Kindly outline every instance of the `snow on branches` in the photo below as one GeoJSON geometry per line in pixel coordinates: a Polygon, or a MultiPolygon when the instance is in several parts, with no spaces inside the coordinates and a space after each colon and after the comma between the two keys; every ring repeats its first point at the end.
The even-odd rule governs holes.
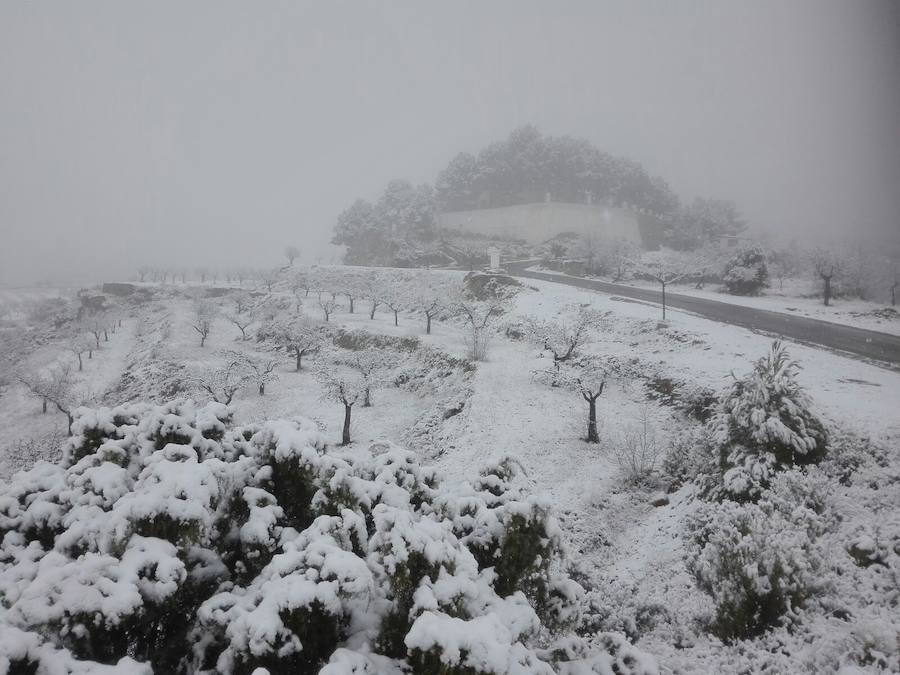
{"type": "MultiPolygon", "coordinates": [[[[562,573],[561,533],[548,505],[518,486],[510,461],[487,469],[474,483],[446,484],[411,453],[385,443],[353,457],[332,455],[314,424],[300,418],[233,427],[229,407],[214,402],[202,408],[180,400],[165,406],[134,405],[79,411],[61,464],[39,463],[0,488],[0,664],[13,672],[148,672],[248,674],[262,668],[271,673],[472,673],[484,675],[593,672],[590,667],[610,667],[620,650],[594,649],[568,632],[580,614],[581,588],[562,573]],[[549,650],[535,650],[536,637],[564,634],[549,650]]],[[[653,661],[630,648],[630,673],[655,674],[653,661]]]]}

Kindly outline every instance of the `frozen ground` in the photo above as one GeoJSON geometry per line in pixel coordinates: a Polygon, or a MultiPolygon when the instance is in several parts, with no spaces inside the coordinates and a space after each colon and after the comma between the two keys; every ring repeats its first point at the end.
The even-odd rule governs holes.
{"type": "MultiPolygon", "coordinates": [[[[378,440],[400,441],[429,459],[449,478],[472,478],[487,461],[511,454],[518,458],[536,492],[547,494],[558,509],[574,563],[583,570],[589,585],[611,602],[620,602],[624,613],[637,600],[665,605],[674,618],[665,630],[646,631],[638,645],[658,656],[663,672],[753,672],[765,659],[767,645],[750,643],[745,647],[729,647],[696,632],[692,622],[709,608],[707,598],[696,589],[683,564],[682,526],[685,515],[695,508],[690,484],[669,495],[669,504],[654,508],[652,492],[625,488],[611,450],[615,440],[646,417],[663,443],[689,423],[671,408],[649,400],[641,382],[612,380],[599,402],[601,444],[583,442],[586,406],[577,394],[536,383],[533,372],[548,367],[548,355],[537,346],[498,334],[492,339],[487,361],[478,364],[463,412],[443,420],[424,435],[418,431],[441,407],[441,390],[416,393],[393,387],[375,391],[373,408],[354,408],[354,447],[361,449],[378,440]],[[683,638],[673,638],[671,624],[679,625],[683,638]]],[[[667,327],[657,326],[658,308],[543,281],[529,281],[506,321],[513,323],[528,315],[554,320],[585,304],[607,314],[606,324],[584,351],[640,359],[642,366],[670,378],[720,389],[732,373],[742,374],[770,347],[770,338],[673,310],[667,327]]],[[[174,293],[124,325],[85,368],[84,382],[102,403],[112,403],[110,396],[128,399],[158,398],[157,382],[187,382],[190,371],[214,364],[222,349],[256,350],[255,342],[241,342],[237,328],[219,319],[205,347],[200,349],[196,333],[190,328],[191,304],[174,293]]],[[[890,449],[894,469],[900,464],[900,374],[806,346],[790,345],[791,354],[802,366],[801,382],[812,395],[819,410],[833,424],[868,437],[890,449]]],[[[287,358],[263,397],[250,387],[233,401],[238,423],[300,415],[319,421],[331,441],[339,441],[342,409],[323,400],[320,386],[307,369],[296,374],[287,358]]],[[[5,474],[31,462],[40,452],[22,453],[27,437],[46,438],[65,421],[58,415],[41,415],[38,404],[15,386],[0,400],[0,422],[7,431],[2,467],[5,474]]],[[[425,336],[422,316],[404,311],[396,328],[390,312],[379,311],[371,321],[364,301],[352,316],[344,307],[333,316],[334,325],[397,336],[412,336],[451,355],[464,357],[467,351],[461,326],[453,321],[435,322],[432,336],[425,336]]],[[[49,345],[31,358],[49,359],[61,346],[49,345]]],[[[318,317],[317,305],[310,298],[302,311],[318,317]]]]}

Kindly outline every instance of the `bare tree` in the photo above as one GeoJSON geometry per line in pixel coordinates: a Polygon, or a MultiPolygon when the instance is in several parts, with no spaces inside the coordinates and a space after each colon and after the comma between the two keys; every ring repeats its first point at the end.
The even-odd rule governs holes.
{"type": "Polygon", "coordinates": [[[337,303],[334,294],[319,293],[318,304],[323,313],[325,322],[329,322],[331,314],[334,312],[337,307],[337,303]]]}
{"type": "Polygon", "coordinates": [[[602,325],[603,317],[597,310],[582,307],[578,309],[574,317],[568,320],[543,321],[533,317],[529,317],[526,322],[526,331],[531,340],[539,344],[546,350],[551,352],[554,362],[554,367],[558,371],[561,364],[567,361],[576,355],[578,349],[590,339],[591,332],[602,325]]]}
{"type": "Polygon", "coordinates": [[[276,359],[269,357],[259,357],[244,355],[252,379],[257,385],[258,395],[263,396],[266,392],[266,384],[278,380],[278,375],[276,371],[278,363],[276,359]]]}
{"type": "Polygon", "coordinates": [[[702,275],[710,263],[707,252],[700,252],[686,253],[674,251],[655,251],[646,254],[640,260],[635,262],[636,269],[639,273],[656,281],[661,285],[662,313],[662,320],[666,321],[666,290],[669,285],[689,278],[702,275]]]}
{"type": "Polygon", "coordinates": [[[259,274],[259,279],[265,286],[268,293],[272,293],[273,288],[279,277],[279,269],[271,269],[269,270],[262,270],[259,274]]]}
{"type": "Polygon", "coordinates": [[[352,409],[355,404],[364,398],[368,384],[362,374],[354,370],[343,368],[339,370],[332,363],[328,366],[317,369],[316,375],[322,387],[324,399],[342,404],[344,409],[344,416],[341,445],[345,446],[351,444],[351,419],[352,409]]]}
{"type": "Polygon", "coordinates": [[[812,264],[815,275],[823,282],[823,302],[825,306],[829,306],[834,292],[833,284],[836,276],[839,276],[842,270],[842,261],[838,252],[832,249],[822,248],[817,248],[812,255],[812,264]]]}
{"type": "Polygon", "coordinates": [[[228,351],[223,353],[225,360],[223,365],[211,371],[196,376],[195,380],[198,387],[209,394],[215,402],[230,404],[237,392],[249,383],[253,377],[247,358],[240,352],[228,351]]]}
{"type": "Polygon", "coordinates": [[[606,385],[607,377],[607,370],[593,361],[585,361],[578,363],[567,364],[559,373],[554,369],[535,372],[536,379],[552,386],[562,386],[579,394],[588,405],[587,434],[585,441],[592,443],[598,443],[597,419],[596,404],[597,400],[602,394],[606,385]]]}
{"type": "Polygon", "coordinates": [[[299,257],[300,253],[299,249],[295,246],[291,245],[287,245],[284,250],[284,254],[287,258],[289,262],[289,266],[293,266],[295,260],[299,257]]]}
{"type": "Polygon", "coordinates": [[[36,372],[19,373],[18,379],[31,394],[42,401],[42,412],[47,413],[48,403],[53,405],[59,412],[66,415],[67,421],[67,432],[70,436],[73,422],[73,411],[80,404],[72,375],[72,364],[66,361],[56,363],[49,368],[36,372]]]}
{"type": "Polygon", "coordinates": [[[299,373],[303,366],[303,357],[317,353],[325,340],[325,332],[323,327],[306,320],[300,318],[284,322],[274,322],[265,327],[263,332],[279,345],[283,346],[286,352],[294,357],[296,365],[295,371],[299,373]]]}
{"type": "Polygon", "coordinates": [[[241,337],[242,341],[249,340],[248,329],[256,320],[255,312],[249,311],[244,312],[235,312],[226,314],[225,318],[239,329],[241,333],[241,337]]]}
{"type": "Polygon", "coordinates": [[[506,310],[506,301],[498,299],[482,302],[463,298],[456,301],[454,305],[455,313],[462,317],[466,328],[467,339],[471,358],[476,361],[482,361],[486,358],[491,326],[506,310]]]}
{"type": "Polygon", "coordinates": [[[204,300],[198,300],[194,305],[194,316],[191,326],[200,336],[200,346],[204,348],[206,340],[210,335],[216,314],[216,307],[211,303],[204,300]]]}
{"type": "Polygon", "coordinates": [[[78,372],[83,371],[83,355],[86,353],[92,353],[92,349],[93,343],[89,337],[80,334],[75,336],[68,341],[65,348],[76,357],[78,365],[78,372]]]}
{"type": "Polygon", "coordinates": [[[139,278],[139,282],[144,282],[147,275],[151,273],[151,268],[147,266],[138,267],[137,271],[139,278]]]}
{"type": "Polygon", "coordinates": [[[106,322],[102,312],[98,311],[87,313],[82,319],[82,324],[85,330],[93,336],[95,343],[95,349],[99,350],[101,338],[104,334],[106,322]]]}
{"type": "Polygon", "coordinates": [[[361,376],[365,384],[363,399],[363,407],[372,407],[371,396],[372,391],[383,386],[387,380],[388,373],[397,366],[400,357],[395,351],[384,349],[367,349],[352,354],[338,361],[356,370],[361,376]]]}

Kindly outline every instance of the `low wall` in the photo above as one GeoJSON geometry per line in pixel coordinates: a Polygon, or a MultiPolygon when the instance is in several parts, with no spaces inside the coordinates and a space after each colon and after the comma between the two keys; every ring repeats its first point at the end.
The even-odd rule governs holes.
{"type": "Polygon", "coordinates": [[[522,239],[531,244],[539,244],[563,232],[573,232],[587,236],[622,237],[637,243],[641,241],[637,216],[630,210],[599,205],[547,202],[497,208],[443,213],[438,215],[439,226],[446,228],[462,230],[497,237],[522,239]]]}

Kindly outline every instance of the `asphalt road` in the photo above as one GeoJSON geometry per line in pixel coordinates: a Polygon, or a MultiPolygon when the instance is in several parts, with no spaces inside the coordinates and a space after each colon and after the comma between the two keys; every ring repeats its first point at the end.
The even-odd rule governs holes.
{"type": "MultiPolygon", "coordinates": [[[[666,307],[684,310],[705,318],[745,328],[805,344],[826,348],[875,362],[896,369],[900,369],[900,336],[831,323],[824,321],[679,294],[666,291],[666,307]]],[[[551,274],[527,270],[535,261],[505,263],[504,267],[514,276],[550,281],[652,303],[661,303],[661,291],[627,286],[591,279],[551,274]]]]}

